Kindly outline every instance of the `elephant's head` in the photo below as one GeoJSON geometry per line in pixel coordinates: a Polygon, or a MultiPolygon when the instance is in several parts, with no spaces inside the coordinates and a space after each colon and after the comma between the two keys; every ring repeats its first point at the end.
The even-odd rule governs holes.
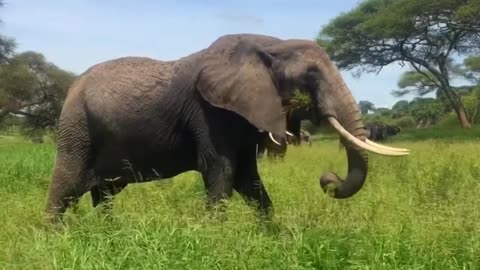
{"type": "Polygon", "coordinates": [[[348,198],[360,190],[367,176],[368,162],[367,151],[389,156],[402,156],[408,154],[408,150],[382,146],[366,139],[366,132],[360,111],[355,100],[336,67],[325,51],[312,41],[304,40],[283,40],[257,35],[228,35],[220,38],[211,45],[203,56],[196,83],[196,88],[204,98],[213,105],[233,111],[241,115],[258,128],[284,137],[286,130],[286,111],[295,91],[299,90],[309,95],[313,101],[315,112],[319,119],[325,119],[337,130],[346,149],[348,160],[348,173],[345,179],[340,178],[336,173],[328,172],[321,177],[320,183],[325,192],[329,186],[333,188],[332,195],[336,198],[348,198]]]}

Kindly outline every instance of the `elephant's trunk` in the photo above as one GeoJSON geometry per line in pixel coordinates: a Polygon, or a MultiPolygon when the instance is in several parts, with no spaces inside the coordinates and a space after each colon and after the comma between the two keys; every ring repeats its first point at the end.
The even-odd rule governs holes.
{"type": "MultiPolygon", "coordinates": [[[[320,184],[323,190],[336,198],[347,198],[352,196],[358,192],[362,187],[367,177],[368,165],[368,158],[366,150],[378,154],[388,156],[404,156],[409,154],[409,150],[384,146],[374,143],[366,138],[367,132],[362,120],[362,115],[358,106],[350,91],[341,77],[340,73],[330,61],[322,61],[318,63],[319,69],[324,71],[325,74],[330,74],[331,76],[326,77],[319,83],[319,87],[314,95],[319,119],[326,115],[329,122],[341,136],[341,141],[346,149],[348,164],[348,172],[345,179],[340,178],[337,174],[330,172],[325,173],[320,179],[320,184]]],[[[328,56],[323,57],[328,60],[328,56]]]]}
{"type": "MultiPolygon", "coordinates": [[[[327,192],[335,198],[347,198],[352,196],[361,189],[366,179],[368,168],[368,159],[367,152],[363,149],[354,144],[349,142],[344,136],[341,137],[342,142],[346,147],[347,158],[348,162],[348,173],[345,179],[340,178],[338,175],[332,172],[328,172],[321,177],[320,182],[322,189],[327,192]]],[[[362,141],[365,141],[366,133],[364,125],[362,121],[360,110],[356,105],[351,94],[347,94],[342,101],[343,104],[332,115],[329,120],[337,130],[342,128],[343,126],[345,131],[362,141]]]]}

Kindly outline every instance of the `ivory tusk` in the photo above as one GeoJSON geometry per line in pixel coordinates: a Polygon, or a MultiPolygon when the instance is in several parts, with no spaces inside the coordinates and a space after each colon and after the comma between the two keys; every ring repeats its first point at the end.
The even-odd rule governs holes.
{"type": "Polygon", "coordinates": [[[271,132],[269,132],[269,136],[272,141],[278,145],[282,146],[281,145],[281,144],[273,138],[273,136],[271,132]]]}
{"type": "Polygon", "coordinates": [[[366,143],[373,146],[387,150],[402,152],[407,152],[411,151],[409,149],[399,148],[390,147],[376,143],[368,139],[366,139],[365,143],[366,143]]]}
{"type": "Polygon", "coordinates": [[[286,131],[286,134],[290,136],[294,136],[294,134],[290,133],[292,132],[286,131]]]}
{"type": "Polygon", "coordinates": [[[389,150],[377,147],[366,143],[357,138],[351,134],[333,117],[328,117],[328,120],[333,127],[338,131],[340,135],[350,142],[365,150],[382,155],[391,156],[402,156],[409,155],[409,153],[407,152],[402,152],[389,150]]]}

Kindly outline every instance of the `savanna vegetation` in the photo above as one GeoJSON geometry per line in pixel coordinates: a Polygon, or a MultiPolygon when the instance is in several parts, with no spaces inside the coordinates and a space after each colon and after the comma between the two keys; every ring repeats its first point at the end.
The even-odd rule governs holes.
{"type": "Polygon", "coordinates": [[[115,198],[112,217],[108,218],[91,208],[89,195],[84,196],[76,213],[69,212],[63,230],[46,227],[42,222],[42,214],[54,159],[54,143],[34,144],[17,138],[3,137],[0,141],[0,228],[0,244],[0,268],[7,269],[367,269],[478,269],[480,265],[480,216],[478,191],[480,187],[479,137],[454,141],[429,140],[394,143],[390,144],[410,148],[413,153],[406,158],[388,158],[370,155],[369,176],[363,190],[348,200],[335,200],[325,195],[319,186],[318,176],[327,169],[345,172],[345,155],[331,139],[317,138],[312,147],[304,146],[289,148],[284,161],[260,160],[260,171],[275,205],[275,215],[271,223],[258,223],[253,212],[236,193],[228,206],[226,220],[212,218],[204,207],[205,194],[199,174],[189,172],[168,180],[132,185],[115,198]]]}

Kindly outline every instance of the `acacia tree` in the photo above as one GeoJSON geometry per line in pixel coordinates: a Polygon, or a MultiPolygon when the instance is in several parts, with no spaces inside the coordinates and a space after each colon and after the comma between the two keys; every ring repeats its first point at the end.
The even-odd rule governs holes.
{"type": "Polygon", "coordinates": [[[409,114],[410,104],[407,100],[401,100],[397,102],[392,106],[392,118],[400,118],[405,116],[409,114]]]}
{"type": "Polygon", "coordinates": [[[411,101],[409,105],[410,109],[410,113],[415,119],[417,123],[417,128],[422,127],[428,127],[431,125],[436,123],[442,115],[442,104],[437,99],[431,98],[421,98],[417,97],[411,101]]]}
{"type": "Polygon", "coordinates": [[[51,63],[47,62],[43,55],[39,53],[29,51],[14,56],[10,59],[8,64],[0,65],[0,122],[2,117],[10,114],[25,117],[27,127],[33,129],[44,129],[55,126],[67,91],[75,76],[71,73],[63,70],[51,63]]]}
{"type": "Polygon", "coordinates": [[[455,91],[451,84],[448,66],[448,60],[454,52],[460,55],[469,55],[480,51],[480,0],[365,0],[352,10],[337,17],[322,29],[317,38],[318,43],[324,47],[340,68],[348,70],[357,69],[357,74],[364,72],[380,72],[383,67],[395,62],[402,64],[408,63],[417,72],[443,92],[457,115],[462,127],[466,128],[470,126],[462,101],[455,91]]]}
{"type": "Polygon", "coordinates": [[[362,114],[364,115],[368,114],[369,111],[375,111],[375,106],[372,102],[368,101],[363,101],[363,100],[358,102],[358,105],[362,114]]]}

